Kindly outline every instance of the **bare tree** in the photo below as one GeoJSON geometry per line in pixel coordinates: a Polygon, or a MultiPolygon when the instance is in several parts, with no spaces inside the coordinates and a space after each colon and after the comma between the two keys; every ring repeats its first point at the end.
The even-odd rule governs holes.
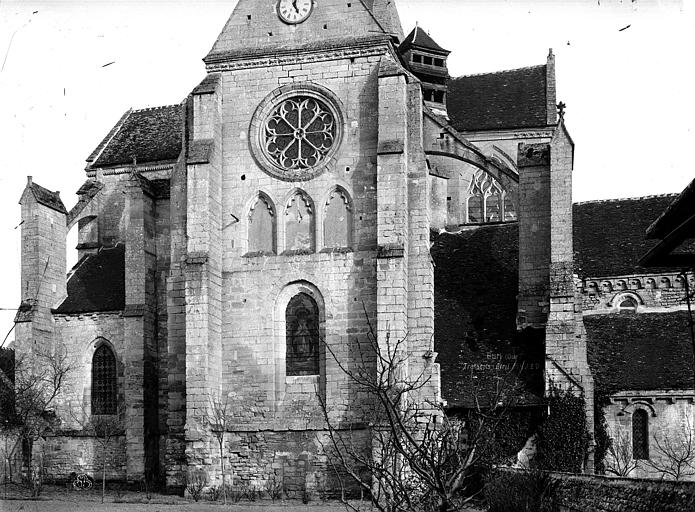
{"type": "MultiPolygon", "coordinates": [[[[450,418],[445,414],[441,404],[422,399],[422,394],[429,382],[424,373],[409,376],[406,369],[408,353],[406,339],[394,339],[389,335],[380,343],[371,327],[365,341],[357,341],[358,364],[349,366],[340,360],[327,343],[326,348],[340,369],[368,398],[371,416],[370,431],[372,442],[371,451],[354,440],[350,432],[340,428],[324,400],[320,398],[328,433],[329,445],[324,447],[344,489],[345,485],[340,473],[344,474],[366,495],[370,495],[372,507],[384,512],[444,512],[457,510],[472,499],[471,485],[476,466],[493,458],[494,432],[506,417],[513,400],[511,378],[514,371],[493,380],[495,384],[485,389],[485,396],[476,395],[475,408],[462,418],[450,418]]],[[[343,501],[350,509],[359,510],[347,501],[343,491],[343,501]]]]}
{"type": "Polygon", "coordinates": [[[206,409],[198,410],[197,416],[202,425],[208,427],[218,443],[220,462],[220,468],[222,479],[222,489],[224,504],[227,504],[227,491],[225,461],[225,436],[232,426],[232,405],[228,396],[218,393],[210,395],[206,409]]]}
{"type": "Polygon", "coordinates": [[[11,398],[13,410],[9,416],[9,420],[3,427],[6,433],[14,434],[20,439],[25,473],[24,478],[35,494],[39,488],[32,477],[33,444],[61,422],[56,413],[58,398],[68,384],[69,376],[76,369],[63,345],[57,345],[51,348],[35,346],[32,352],[17,358],[15,362],[13,379],[3,373],[0,377],[0,393],[11,398]]]}
{"type": "MultiPolygon", "coordinates": [[[[108,454],[114,440],[118,437],[124,434],[125,411],[123,407],[120,403],[116,408],[115,414],[101,415],[94,415],[89,411],[84,408],[77,414],[71,409],[71,415],[73,419],[81,428],[83,434],[91,436],[96,440],[99,445],[101,454],[102,486],[101,503],[104,503],[106,491],[106,472],[108,464],[108,454]]],[[[103,408],[97,407],[100,411],[103,408]]]]}
{"type": "Polygon", "coordinates": [[[695,476],[695,434],[689,420],[687,420],[684,430],[671,429],[664,434],[655,433],[652,437],[656,448],[647,463],[649,467],[662,474],[663,477],[669,478],[679,481],[689,477],[695,476]]]}
{"type": "Polygon", "coordinates": [[[632,472],[638,467],[638,461],[633,458],[631,438],[624,429],[618,427],[612,440],[608,448],[608,455],[604,462],[606,471],[614,475],[621,477],[629,477],[632,472]]]}

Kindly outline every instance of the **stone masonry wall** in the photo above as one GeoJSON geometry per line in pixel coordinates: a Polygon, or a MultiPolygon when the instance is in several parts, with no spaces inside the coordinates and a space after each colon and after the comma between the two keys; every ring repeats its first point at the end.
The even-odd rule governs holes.
{"type": "MultiPolygon", "coordinates": [[[[612,396],[612,403],[604,408],[604,412],[610,437],[617,453],[621,453],[621,448],[628,453],[632,453],[632,415],[636,409],[646,410],[649,420],[648,427],[649,459],[658,467],[670,467],[672,458],[667,456],[668,450],[675,450],[671,453],[686,453],[690,437],[695,435],[693,420],[695,409],[692,393],[646,392],[636,392],[631,394],[624,393],[625,396],[612,396]]],[[[629,476],[640,478],[671,478],[648,464],[646,460],[636,460],[636,466],[629,476]]],[[[609,451],[606,463],[608,468],[613,464],[612,455],[609,451]]],[[[682,479],[695,481],[695,475],[687,474],[682,479]]],[[[692,472],[687,467],[685,473],[692,472]]]]}
{"type": "Polygon", "coordinates": [[[554,510],[561,512],[680,512],[695,510],[695,484],[688,482],[666,482],[658,480],[645,480],[617,479],[595,476],[555,475],[553,479],[555,484],[553,488],[554,510]]]}
{"type": "MultiPolygon", "coordinates": [[[[658,310],[671,310],[685,307],[685,288],[680,275],[673,273],[629,275],[625,276],[584,279],[580,285],[583,311],[595,313],[607,313],[617,311],[621,302],[628,298],[634,298],[637,303],[637,311],[658,310]]],[[[691,286],[695,285],[695,276],[689,276],[691,286]]]]}

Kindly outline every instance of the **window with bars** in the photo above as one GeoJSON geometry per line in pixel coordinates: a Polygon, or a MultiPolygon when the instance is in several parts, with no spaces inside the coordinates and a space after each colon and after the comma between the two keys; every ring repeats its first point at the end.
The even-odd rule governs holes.
{"type": "Polygon", "coordinates": [[[639,459],[644,460],[649,459],[649,438],[648,413],[642,409],[638,409],[633,413],[632,418],[633,444],[633,459],[637,460],[639,459]]]}
{"type": "Polygon", "coordinates": [[[102,345],[98,347],[93,356],[92,365],[92,388],[91,403],[93,415],[112,415],[117,413],[117,381],[116,360],[113,351],[106,345],[102,345]]]}

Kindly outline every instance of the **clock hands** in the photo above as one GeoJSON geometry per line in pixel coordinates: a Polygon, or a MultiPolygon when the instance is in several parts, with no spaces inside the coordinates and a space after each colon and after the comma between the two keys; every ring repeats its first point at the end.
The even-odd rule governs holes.
{"type": "Polygon", "coordinates": [[[299,0],[293,0],[292,3],[292,5],[296,13],[299,14],[300,12],[298,7],[297,5],[297,1],[299,0]]]}

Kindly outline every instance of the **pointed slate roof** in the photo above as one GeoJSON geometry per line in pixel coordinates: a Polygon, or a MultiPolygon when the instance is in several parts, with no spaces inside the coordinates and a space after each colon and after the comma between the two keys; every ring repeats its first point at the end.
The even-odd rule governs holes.
{"type": "Polygon", "coordinates": [[[119,121],[95,150],[88,159],[88,168],[112,167],[117,166],[145,163],[172,161],[177,159],[182,149],[182,136],[184,108],[181,104],[161,107],[128,111],[119,121]]]}
{"type": "Polygon", "coordinates": [[[419,26],[416,26],[406,38],[400,46],[399,51],[402,53],[413,47],[415,47],[431,51],[435,53],[441,53],[447,55],[451,53],[451,52],[445,49],[435,42],[429,34],[419,26]]]}
{"type": "Polygon", "coordinates": [[[30,191],[37,202],[52,209],[61,213],[67,214],[67,211],[60,197],[59,192],[53,192],[33,182],[30,176],[28,179],[26,190],[30,191]]]}
{"type": "Polygon", "coordinates": [[[447,109],[453,127],[459,131],[469,131],[526,128],[539,128],[548,126],[547,75],[547,65],[542,65],[505,71],[465,76],[451,79],[448,84],[447,109]]]}
{"type": "Polygon", "coordinates": [[[204,61],[209,64],[230,59],[252,58],[256,56],[279,53],[286,51],[320,49],[329,47],[344,46],[376,40],[389,40],[398,16],[392,0],[360,0],[340,2],[316,2],[312,13],[306,21],[295,25],[287,24],[280,20],[276,13],[277,0],[240,0],[204,61]]]}

